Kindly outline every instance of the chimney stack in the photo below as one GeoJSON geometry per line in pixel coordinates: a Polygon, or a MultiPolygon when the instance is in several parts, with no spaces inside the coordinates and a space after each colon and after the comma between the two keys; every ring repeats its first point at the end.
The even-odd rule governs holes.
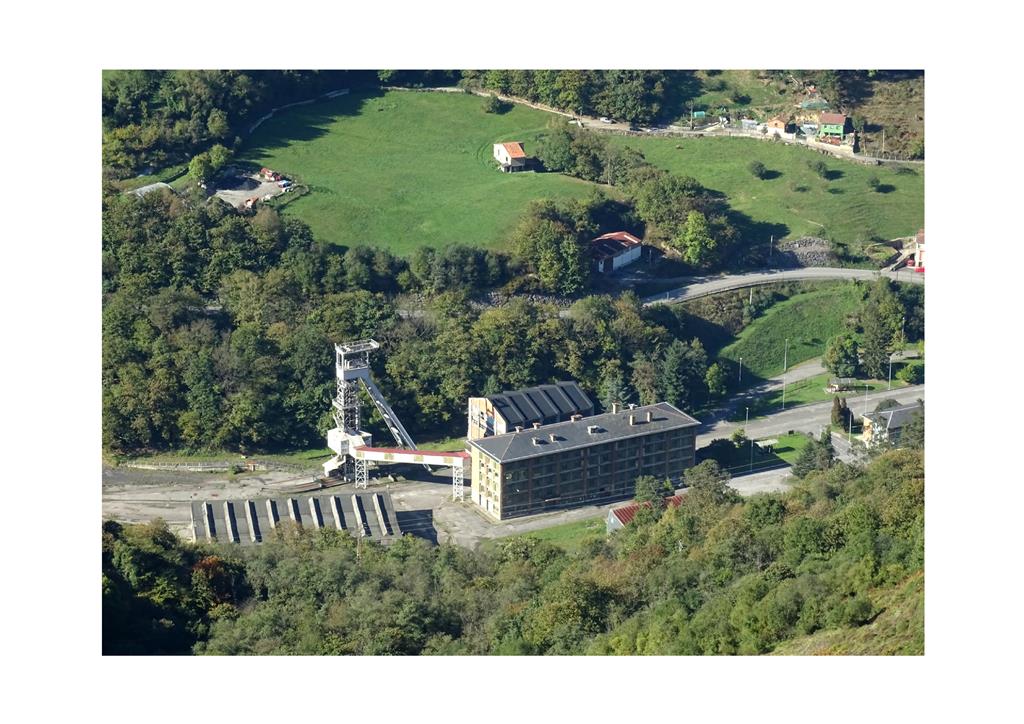
{"type": "Polygon", "coordinates": [[[589,425],[587,429],[588,434],[596,434],[598,430],[598,426],[594,425],[589,425]]]}
{"type": "Polygon", "coordinates": [[[539,438],[535,437],[533,438],[532,439],[532,444],[535,446],[540,446],[543,441],[539,438]]]}
{"type": "Polygon", "coordinates": [[[629,417],[629,422],[630,426],[632,426],[636,424],[636,417],[634,414],[630,414],[629,417]]]}
{"type": "Polygon", "coordinates": [[[612,413],[618,413],[620,409],[620,406],[618,402],[613,402],[612,405],[612,413]]]}
{"type": "Polygon", "coordinates": [[[523,431],[523,427],[518,425],[516,425],[515,428],[515,432],[521,432],[523,431]]]}
{"type": "Polygon", "coordinates": [[[552,433],[549,434],[549,440],[554,443],[557,439],[557,438],[556,434],[552,433]]]}
{"type": "Polygon", "coordinates": [[[580,414],[573,414],[571,417],[571,421],[575,422],[581,420],[583,416],[580,414]]]}
{"type": "Polygon", "coordinates": [[[534,429],[538,429],[541,427],[541,423],[536,421],[532,423],[534,429]]]}
{"type": "Polygon", "coordinates": [[[651,422],[653,421],[653,411],[649,410],[646,413],[646,422],[650,423],[651,422]]]}
{"type": "Polygon", "coordinates": [[[637,406],[633,403],[629,403],[629,405],[628,406],[630,410],[632,410],[637,406]]]}

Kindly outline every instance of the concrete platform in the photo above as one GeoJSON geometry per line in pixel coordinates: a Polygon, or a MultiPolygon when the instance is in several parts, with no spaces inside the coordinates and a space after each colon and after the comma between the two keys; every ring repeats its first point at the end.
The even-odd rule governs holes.
{"type": "Polygon", "coordinates": [[[279,525],[297,525],[306,529],[330,528],[346,532],[353,536],[387,544],[401,537],[402,532],[390,494],[385,491],[366,491],[354,492],[349,488],[336,494],[302,495],[268,498],[193,500],[191,504],[191,537],[193,541],[228,542],[244,545],[255,545],[272,537],[279,525]]]}

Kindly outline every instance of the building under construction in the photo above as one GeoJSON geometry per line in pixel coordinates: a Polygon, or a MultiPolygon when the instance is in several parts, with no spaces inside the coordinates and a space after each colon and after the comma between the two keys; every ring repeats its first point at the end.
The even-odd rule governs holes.
{"type": "Polygon", "coordinates": [[[538,424],[527,429],[468,441],[471,462],[472,500],[486,515],[498,520],[588,504],[600,504],[632,497],[636,478],[645,475],[679,482],[685,469],[695,465],[695,437],[699,422],[668,403],[663,402],[652,405],[622,409],[615,405],[612,412],[589,417],[575,416],[568,421],[547,425],[538,424]]]}

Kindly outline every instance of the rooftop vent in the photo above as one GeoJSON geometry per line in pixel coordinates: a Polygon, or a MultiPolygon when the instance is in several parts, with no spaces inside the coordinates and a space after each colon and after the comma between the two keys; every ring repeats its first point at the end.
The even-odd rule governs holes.
{"type": "Polygon", "coordinates": [[[612,413],[618,413],[620,409],[620,404],[617,402],[613,402],[612,405],[612,413]]]}
{"type": "Polygon", "coordinates": [[[649,410],[646,413],[646,422],[650,423],[651,422],[653,421],[653,411],[649,410]]]}
{"type": "Polygon", "coordinates": [[[629,417],[629,424],[632,426],[636,424],[636,417],[634,414],[630,414],[629,417]]]}
{"type": "Polygon", "coordinates": [[[637,406],[633,403],[628,403],[630,404],[628,406],[631,411],[633,409],[637,406]]]}
{"type": "Polygon", "coordinates": [[[536,421],[532,423],[534,429],[539,429],[541,426],[541,422],[536,421]]]}
{"type": "Polygon", "coordinates": [[[522,426],[516,425],[515,428],[515,432],[522,432],[523,428],[522,426]]]}
{"type": "Polygon", "coordinates": [[[532,438],[532,444],[536,446],[538,446],[542,445],[544,441],[540,438],[536,437],[532,438]]]}
{"type": "Polygon", "coordinates": [[[555,442],[558,440],[558,436],[554,433],[550,433],[549,435],[549,439],[551,442],[555,442]]]}
{"type": "Polygon", "coordinates": [[[577,413],[578,414],[573,414],[570,419],[574,422],[581,420],[583,416],[582,415],[577,413]]]}
{"type": "Polygon", "coordinates": [[[587,430],[588,434],[595,434],[599,431],[599,427],[596,425],[588,425],[587,430]]]}

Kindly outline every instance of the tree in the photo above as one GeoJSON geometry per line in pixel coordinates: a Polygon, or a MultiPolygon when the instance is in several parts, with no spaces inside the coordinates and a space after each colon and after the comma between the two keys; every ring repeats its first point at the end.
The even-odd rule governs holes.
{"type": "Polygon", "coordinates": [[[719,398],[724,397],[727,391],[726,373],[723,367],[717,361],[709,366],[705,377],[705,381],[709,395],[713,398],[719,398]]]}
{"type": "Polygon", "coordinates": [[[909,363],[896,373],[897,378],[911,385],[923,384],[925,376],[924,363],[909,363]]]}
{"type": "Polygon", "coordinates": [[[700,211],[689,211],[681,235],[676,238],[676,246],[682,250],[684,261],[697,268],[709,266],[715,261],[716,241],[711,235],[707,219],[700,211]]]}
{"type": "Polygon", "coordinates": [[[823,365],[830,372],[838,377],[855,377],[859,362],[859,354],[858,345],[854,337],[850,334],[841,334],[829,340],[822,359],[823,365]]]}
{"type": "Polygon", "coordinates": [[[871,190],[878,191],[881,185],[880,180],[877,175],[872,174],[867,180],[867,185],[871,190]]]}
{"type": "Polygon", "coordinates": [[[694,492],[702,494],[717,503],[735,499],[737,493],[729,488],[728,483],[731,479],[731,475],[714,460],[705,460],[699,464],[686,470],[684,474],[684,484],[694,492]]]}
{"type": "Polygon", "coordinates": [[[230,160],[232,154],[230,150],[220,144],[216,144],[209,150],[210,170],[211,175],[215,174],[223,168],[230,160]]]}
{"type": "Polygon", "coordinates": [[[649,503],[656,509],[663,508],[665,504],[664,501],[665,497],[670,496],[674,493],[674,489],[670,481],[666,480],[660,480],[653,476],[640,476],[635,481],[635,489],[634,498],[637,503],[649,503]]]}
{"type": "Polygon", "coordinates": [[[748,169],[752,175],[759,179],[764,179],[767,173],[767,169],[761,161],[755,160],[748,165],[748,169]]]}
{"type": "Polygon", "coordinates": [[[829,170],[827,165],[823,160],[817,159],[819,160],[808,161],[808,167],[821,178],[828,180],[829,176],[829,170]]]}
{"type": "Polygon", "coordinates": [[[827,429],[822,431],[821,437],[817,439],[811,438],[800,452],[791,469],[793,475],[802,479],[812,472],[828,470],[833,464],[835,459],[834,451],[831,440],[831,434],[827,429]]]}
{"type": "Polygon", "coordinates": [[[834,397],[831,413],[831,420],[834,425],[838,425],[846,429],[851,413],[849,409],[845,398],[838,397],[834,397]]]}
{"type": "Polygon", "coordinates": [[[861,323],[863,330],[861,346],[861,357],[865,373],[870,377],[878,379],[886,377],[888,360],[892,352],[892,336],[891,327],[886,324],[877,305],[869,304],[862,315],[861,323]]]}
{"type": "Polygon", "coordinates": [[[207,122],[207,130],[210,137],[214,139],[221,140],[227,139],[231,132],[231,128],[226,114],[221,108],[215,108],[210,111],[207,122]]]}
{"type": "Polygon", "coordinates": [[[705,381],[707,370],[707,356],[699,340],[693,339],[689,344],[676,339],[671,343],[666,351],[661,367],[661,390],[663,399],[681,409],[691,408],[703,401],[706,390],[705,381]]]}
{"type": "Polygon", "coordinates": [[[189,164],[188,172],[191,179],[198,183],[203,183],[212,176],[213,167],[209,153],[203,152],[193,157],[189,164]]]}
{"type": "Polygon", "coordinates": [[[911,420],[906,423],[903,428],[900,435],[900,444],[905,447],[912,449],[924,449],[925,431],[924,404],[925,403],[921,402],[921,409],[912,416],[911,420]]]}
{"type": "Polygon", "coordinates": [[[501,100],[497,95],[491,94],[484,100],[483,109],[485,113],[494,114],[502,114],[506,109],[506,103],[501,100]]]}
{"type": "Polygon", "coordinates": [[[602,378],[601,385],[601,401],[605,410],[611,410],[613,403],[624,403],[628,401],[629,396],[623,375],[618,366],[612,367],[602,378]]]}

